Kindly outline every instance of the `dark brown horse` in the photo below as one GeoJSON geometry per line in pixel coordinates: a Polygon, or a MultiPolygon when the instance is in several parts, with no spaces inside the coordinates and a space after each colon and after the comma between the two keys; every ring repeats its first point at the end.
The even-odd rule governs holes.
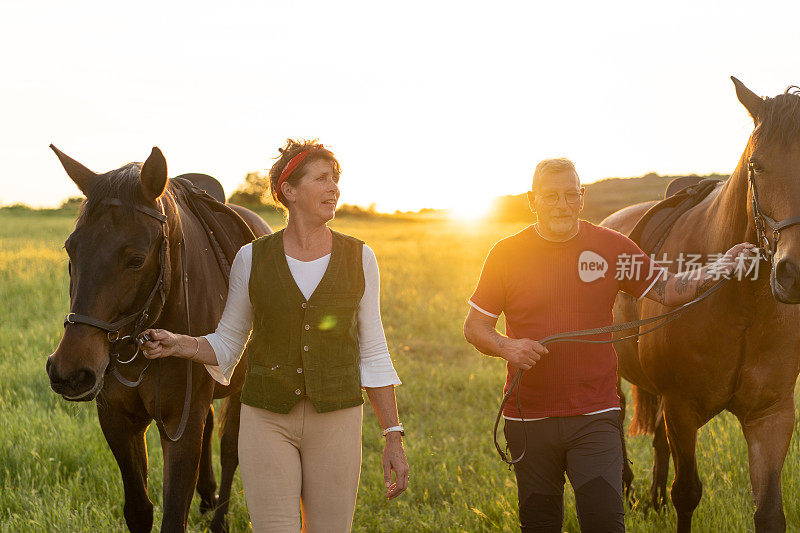
{"type": "Polygon", "coordinates": [[[148,496],[145,433],[153,418],[158,421],[164,460],[162,531],[184,531],[195,487],[201,499],[201,512],[218,506],[210,528],[221,531],[224,525],[231,485],[238,462],[239,396],[246,365],[239,365],[228,387],[215,382],[202,365],[171,357],[148,367],[148,359],[136,355],[134,344],[113,341],[150,326],[195,336],[214,331],[227,299],[227,271],[220,265],[217,238],[227,238],[226,246],[234,252],[251,238],[272,232],[266,223],[254,213],[237,206],[230,206],[235,212],[220,207],[208,220],[190,210],[184,188],[187,183],[168,180],[166,161],[157,147],[143,164],[132,163],[101,175],[93,172],[54,148],[68,175],[87,196],[73,232],[64,244],[70,260],[70,312],[60,344],[46,362],[52,389],[69,400],[90,401],[96,398],[100,425],[122,473],[125,498],[123,512],[129,530],[136,532],[152,530],[154,507],[148,496]],[[214,423],[212,399],[228,397],[221,435],[222,480],[218,499],[211,459],[211,439],[214,423]]]}
{"type": "MultiPolygon", "coordinates": [[[[636,415],[632,431],[656,432],[654,474],[651,496],[657,506],[665,494],[670,451],[677,469],[671,491],[679,532],[690,531],[693,512],[703,493],[696,462],[697,430],[724,409],[738,417],[748,446],[751,484],[755,503],[755,531],[784,531],[785,527],[781,487],[781,473],[794,425],[793,391],[800,366],[800,310],[800,296],[800,226],[791,225],[774,234],[768,223],[764,240],[757,237],[757,220],[784,221],[800,214],[800,97],[792,88],[773,98],[761,99],[733,77],[738,99],[753,117],[755,128],[730,179],[719,184],[706,199],[686,213],[673,227],[658,255],[674,261],[682,254],[711,254],[723,252],[738,242],[753,242],[775,251],[770,261],[762,261],[757,279],[751,275],[740,281],[729,281],[717,293],[669,325],[632,342],[617,344],[620,374],[634,385],[636,415]],[[757,194],[758,210],[754,210],[753,193],[757,194]]],[[[638,303],[623,295],[616,300],[615,320],[619,322],[658,314],[668,310],[647,298],[638,303]]],[[[653,202],[628,207],[608,217],[602,224],[627,234],[653,202]]]]}

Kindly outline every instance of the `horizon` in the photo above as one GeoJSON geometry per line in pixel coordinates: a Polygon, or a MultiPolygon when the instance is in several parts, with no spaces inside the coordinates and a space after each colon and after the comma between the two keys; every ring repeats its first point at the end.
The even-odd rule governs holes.
{"type": "MultiPolygon", "coordinates": [[[[664,9],[627,2],[613,10],[588,2],[560,6],[510,2],[490,8],[413,3],[398,7],[350,2],[336,5],[312,1],[299,6],[234,2],[225,6],[143,3],[135,11],[94,1],[72,6],[49,0],[38,4],[8,3],[0,6],[0,43],[14,52],[3,59],[6,75],[0,83],[0,101],[5,102],[5,127],[0,135],[0,206],[22,203],[35,207],[54,207],[79,193],[48,148],[50,142],[91,169],[101,173],[144,158],[155,144],[163,150],[172,176],[199,171],[218,178],[229,196],[250,172],[265,171],[287,137],[315,137],[334,150],[343,167],[341,204],[375,206],[379,212],[481,207],[491,198],[523,192],[539,159],[564,156],[574,160],[583,183],[624,176],[731,173],[752,131],[752,120],[736,98],[729,75],[735,75],[756,94],[774,96],[796,83],[792,14],[800,14],[800,5],[786,5],[769,25],[752,26],[753,6],[740,2],[718,6],[684,1],[664,9]]],[[[763,10],[783,4],[768,1],[763,10]]]]}
{"type": "MultiPolygon", "coordinates": [[[[497,202],[509,197],[523,197],[527,191],[523,191],[487,197],[481,211],[477,213],[470,210],[459,210],[458,206],[450,207],[422,207],[418,209],[407,210],[382,211],[371,205],[340,203],[336,206],[337,211],[346,207],[354,207],[381,215],[412,215],[430,211],[438,213],[449,213],[448,218],[463,220],[480,220],[498,208],[497,202]]],[[[581,181],[581,185],[588,186],[611,180],[638,180],[652,178],[670,180],[683,176],[661,174],[652,171],[639,176],[613,176],[601,178],[591,182],[581,181]]],[[[4,205],[0,204],[0,210],[21,206],[22,208],[34,210],[57,210],[63,208],[65,203],[69,200],[77,199],[82,201],[86,198],[79,190],[76,195],[64,199],[56,205],[50,206],[34,206],[20,202],[4,205]]],[[[694,175],[704,178],[712,178],[717,176],[730,177],[729,173],[721,173],[714,172],[706,174],[689,173],[684,176],[694,175]]],[[[226,202],[230,200],[232,192],[225,190],[226,202]]],[[[273,203],[262,203],[263,208],[268,209],[272,207],[273,203]]]]}

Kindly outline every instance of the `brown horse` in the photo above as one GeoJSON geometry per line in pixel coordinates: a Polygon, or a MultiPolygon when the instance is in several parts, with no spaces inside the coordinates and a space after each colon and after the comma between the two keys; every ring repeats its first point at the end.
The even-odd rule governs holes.
{"type": "MultiPolygon", "coordinates": [[[[674,261],[682,254],[711,254],[723,252],[738,242],[757,242],[772,255],[760,264],[758,276],[728,282],[717,293],[674,322],[635,341],[617,344],[620,374],[634,385],[636,415],[632,432],[656,432],[654,474],[651,496],[657,506],[666,490],[669,455],[673,455],[676,472],[671,491],[679,532],[690,531],[693,512],[701,500],[702,486],[696,464],[696,444],[698,429],[724,409],[738,417],[748,446],[751,484],[755,503],[755,531],[784,531],[786,526],[782,504],[781,473],[794,425],[793,391],[800,366],[800,307],[791,304],[800,303],[800,229],[794,221],[774,234],[770,226],[800,214],[800,97],[793,87],[773,98],[761,99],[733,77],[738,98],[753,118],[755,127],[731,179],[720,183],[711,194],[677,221],[657,255],[674,261]],[[759,238],[756,228],[767,219],[765,237],[759,238]]],[[[616,322],[660,314],[668,309],[645,298],[638,304],[622,294],[614,305],[616,322]]],[[[627,234],[653,202],[628,207],[608,217],[602,224],[627,234]]]]}
{"type": "Polygon", "coordinates": [[[201,512],[218,506],[210,529],[217,531],[224,528],[231,485],[238,462],[239,396],[246,366],[239,365],[228,387],[216,383],[202,365],[171,357],[149,367],[146,358],[137,355],[135,344],[118,342],[150,326],[192,335],[207,334],[215,329],[227,298],[227,275],[220,263],[218,238],[226,237],[225,246],[234,252],[255,236],[272,232],[258,215],[238,206],[222,207],[213,213],[214,220],[204,219],[189,208],[187,196],[175,181],[167,179],[167,165],[162,153],[155,147],[144,164],[132,163],[104,174],[96,174],[53,147],[69,176],[87,196],[73,232],[64,244],[70,260],[70,310],[61,342],[46,363],[52,389],[70,401],[90,401],[96,398],[101,428],[121,471],[125,493],[124,517],[131,532],[151,531],[153,523],[153,505],[148,496],[145,433],[153,418],[158,422],[164,459],[162,531],[184,531],[195,487],[201,499],[201,512]],[[228,397],[221,434],[222,479],[218,499],[211,459],[211,439],[214,423],[212,399],[228,397]],[[217,228],[212,243],[208,227],[217,228]]]}

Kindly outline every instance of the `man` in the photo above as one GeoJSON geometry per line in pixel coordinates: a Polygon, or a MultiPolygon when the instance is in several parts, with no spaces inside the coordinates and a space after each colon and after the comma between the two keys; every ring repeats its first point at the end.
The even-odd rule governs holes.
{"type": "MultiPolygon", "coordinates": [[[[620,404],[616,389],[617,358],[612,344],[556,343],[546,348],[535,340],[552,334],[611,325],[613,303],[619,289],[638,298],[647,297],[668,306],[679,306],[699,296],[722,276],[728,276],[753,245],[746,243],[736,245],[717,261],[698,270],[673,275],[655,264],[631,240],[617,232],[579,219],[585,192],[572,162],[566,159],[546,159],[537,165],[528,197],[531,210],[537,215],[537,223],[497,243],[487,256],[464,327],[464,337],[482,353],[507,360],[506,391],[518,369],[525,370],[520,383],[521,414],[513,400],[504,407],[504,431],[512,457],[519,457],[527,439],[527,450],[521,462],[514,464],[518,487],[521,532],[562,531],[564,473],[568,475],[575,492],[577,512],[582,531],[615,532],[624,530],[620,404]],[[506,315],[506,337],[495,330],[500,313],[506,315]]],[[[611,335],[588,337],[593,340],[610,339],[611,335]]]]}

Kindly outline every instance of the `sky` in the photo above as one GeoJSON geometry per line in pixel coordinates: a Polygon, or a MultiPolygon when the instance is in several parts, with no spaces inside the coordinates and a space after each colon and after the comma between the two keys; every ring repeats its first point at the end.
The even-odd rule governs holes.
{"type": "Polygon", "coordinates": [[[79,193],[47,146],[52,143],[96,172],[104,172],[147,157],[153,145],[162,148],[171,176],[198,171],[216,176],[230,195],[248,173],[268,169],[287,137],[317,138],[334,151],[343,168],[340,203],[375,205],[380,211],[479,206],[493,196],[525,192],[537,161],[551,156],[572,158],[583,181],[648,174],[730,173],[733,169],[752,129],[752,120],[736,98],[730,76],[735,75],[758,95],[773,96],[800,82],[797,40],[798,2],[434,2],[267,2],[132,2],[2,0],[0,10],[0,205],[54,206],[79,193]]]}

